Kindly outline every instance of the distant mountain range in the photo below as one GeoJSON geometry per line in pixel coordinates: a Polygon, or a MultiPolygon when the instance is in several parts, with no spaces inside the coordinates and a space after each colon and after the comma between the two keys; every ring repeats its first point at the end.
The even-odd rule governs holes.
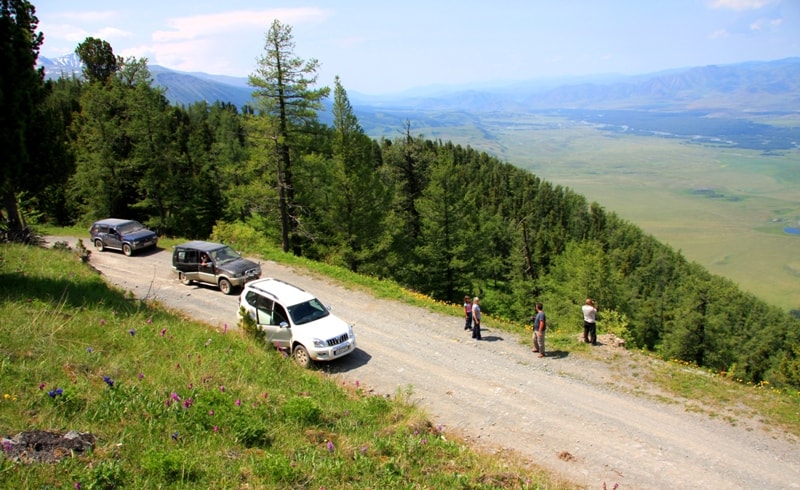
{"type": "MultiPolygon", "coordinates": [[[[481,114],[492,112],[511,112],[524,113],[556,109],[627,110],[669,112],[704,111],[730,115],[752,113],[795,113],[800,111],[800,57],[781,60],[685,68],[635,76],[602,76],[489,85],[471,88],[444,86],[417,89],[412,92],[381,96],[372,96],[347,92],[357,114],[422,112],[427,113],[458,112],[481,114]]],[[[252,88],[248,87],[246,78],[182,72],[151,64],[150,69],[155,85],[166,88],[166,96],[173,104],[186,105],[203,100],[229,102],[240,108],[251,101],[252,88]]],[[[60,58],[51,59],[40,57],[39,62],[49,77],[81,76],[80,61],[74,53],[60,58]]]]}

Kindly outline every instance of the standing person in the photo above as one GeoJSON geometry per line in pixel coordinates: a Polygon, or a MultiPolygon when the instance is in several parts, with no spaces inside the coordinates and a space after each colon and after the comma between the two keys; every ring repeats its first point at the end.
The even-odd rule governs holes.
{"type": "Polygon", "coordinates": [[[465,323],[464,330],[472,330],[472,300],[470,296],[466,295],[464,298],[464,303],[465,323]]]}
{"type": "Polygon", "coordinates": [[[481,340],[481,312],[479,304],[480,298],[476,296],[473,301],[472,306],[472,338],[477,340],[481,340]]]}
{"type": "Polygon", "coordinates": [[[536,310],[536,314],[533,327],[533,352],[539,352],[538,358],[542,358],[546,356],[545,345],[546,316],[544,312],[542,303],[539,302],[535,304],[536,310]]]}
{"type": "Polygon", "coordinates": [[[595,303],[591,298],[587,298],[584,305],[583,304],[582,309],[584,320],[584,325],[583,342],[589,342],[593,345],[596,345],[596,316],[597,312],[595,303]]]}

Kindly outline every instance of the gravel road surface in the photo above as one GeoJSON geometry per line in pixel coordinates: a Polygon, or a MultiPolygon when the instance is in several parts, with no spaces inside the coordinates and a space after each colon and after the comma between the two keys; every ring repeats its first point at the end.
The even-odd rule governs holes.
{"type": "MultiPolygon", "coordinates": [[[[324,278],[272,262],[262,262],[263,277],[276,277],[312,292],[344,320],[355,325],[358,349],[349,356],[320,367],[348,384],[357,381],[364,387],[388,395],[411,390],[411,400],[425,409],[435,423],[479,449],[490,451],[512,450],[536,465],[542,466],[581,486],[598,489],[618,483],[620,489],[690,488],[695,489],[769,489],[800,488],[800,447],[796,438],[779,430],[762,426],[755,416],[731,420],[688,409],[684,402],[666,402],[654,395],[656,388],[620,382],[611,363],[581,358],[559,350],[540,360],[517,337],[486,325],[482,341],[472,341],[460,317],[448,317],[397,302],[378,299],[360,291],[351,290],[324,278]]],[[[151,298],[214,327],[236,326],[237,295],[226,296],[213,287],[181,285],[171,269],[171,250],[159,249],[128,257],[114,251],[92,252],[90,262],[112,284],[133,292],[137,298],[151,298]]],[[[599,345],[615,363],[631,362],[631,354],[610,345],[599,345]]],[[[46,237],[49,244],[65,240],[74,248],[76,237],[46,237]]]]}

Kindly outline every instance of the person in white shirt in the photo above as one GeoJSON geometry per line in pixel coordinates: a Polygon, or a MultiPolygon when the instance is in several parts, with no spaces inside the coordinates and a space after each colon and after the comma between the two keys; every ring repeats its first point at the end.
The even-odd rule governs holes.
{"type": "Polygon", "coordinates": [[[596,317],[597,311],[595,303],[591,298],[587,298],[584,305],[583,304],[582,309],[584,320],[584,325],[583,342],[591,343],[593,345],[597,345],[596,330],[596,317]]]}

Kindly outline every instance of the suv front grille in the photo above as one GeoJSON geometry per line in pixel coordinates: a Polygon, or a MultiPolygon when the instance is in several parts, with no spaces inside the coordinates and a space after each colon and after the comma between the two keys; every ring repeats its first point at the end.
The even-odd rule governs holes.
{"type": "Polygon", "coordinates": [[[344,334],[339,337],[328,339],[327,342],[328,346],[331,347],[339,344],[345,342],[348,338],[348,334],[344,334]]]}

